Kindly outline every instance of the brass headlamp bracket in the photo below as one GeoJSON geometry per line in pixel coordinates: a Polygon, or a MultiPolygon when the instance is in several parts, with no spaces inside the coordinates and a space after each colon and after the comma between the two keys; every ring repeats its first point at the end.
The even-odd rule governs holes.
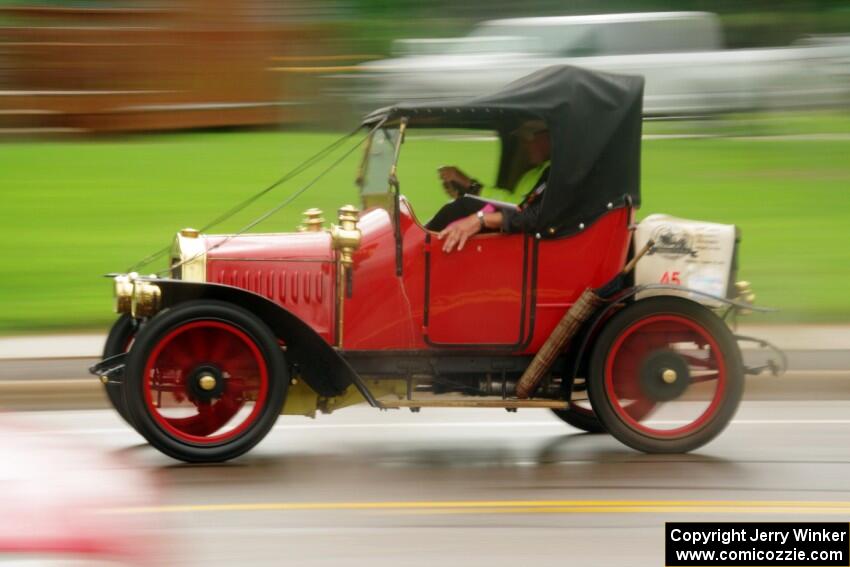
{"type": "Polygon", "coordinates": [[[338,219],[339,225],[332,225],[329,232],[331,236],[333,249],[337,252],[337,293],[336,297],[337,307],[336,343],[338,347],[342,347],[344,319],[344,299],[351,296],[353,289],[352,275],[353,253],[361,246],[362,234],[358,227],[359,215],[359,210],[351,205],[345,205],[338,210],[338,219]]]}

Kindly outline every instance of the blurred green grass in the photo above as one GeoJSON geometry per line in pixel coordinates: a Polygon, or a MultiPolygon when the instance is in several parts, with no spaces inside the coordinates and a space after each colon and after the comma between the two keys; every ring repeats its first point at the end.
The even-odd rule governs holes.
{"type": "Polygon", "coordinates": [[[828,137],[832,135],[845,136],[850,130],[850,111],[838,112],[832,109],[791,112],[767,112],[732,114],[696,120],[649,120],[644,123],[643,132],[650,135],[684,135],[723,136],[821,136],[828,137]]]}
{"type": "MultiPolygon", "coordinates": [[[[96,141],[54,141],[10,142],[0,145],[0,219],[4,234],[0,267],[0,333],[103,328],[112,320],[110,282],[99,275],[124,270],[141,257],[168,244],[177,228],[202,225],[236,202],[262,188],[338,136],[333,134],[266,132],[221,132],[146,136],[96,141]]],[[[781,307],[781,313],[757,317],[767,322],[850,322],[850,228],[850,159],[850,140],[836,139],[813,140],[708,138],[649,140],[644,143],[642,215],[661,212],[692,218],[739,224],[743,233],[740,277],[752,281],[760,304],[781,307]]],[[[454,163],[484,180],[495,176],[496,142],[411,137],[403,150],[399,173],[403,192],[411,199],[419,216],[426,219],[446,200],[436,180],[435,167],[454,163]]],[[[341,204],[358,202],[353,182],[360,155],[358,150],[290,206],[255,229],[261,231],[291,231],[299,221],[301,211],[314,205],[324,209],[328,219],[341,204]]],[[[309,173],[277,190],[219,228],[223,232],[235,230],[310,179],[309,173]]],[[[164,259],[147,270],[164,269],[164,259]]]]}

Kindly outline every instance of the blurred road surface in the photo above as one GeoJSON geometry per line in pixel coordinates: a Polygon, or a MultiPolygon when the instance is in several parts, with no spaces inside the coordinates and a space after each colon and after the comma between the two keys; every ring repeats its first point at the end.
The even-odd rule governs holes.
{"type": "Polygon", "coordinates": [[[432,566],[663,565],[663,522],[683,520],[850,520],[850,401],[796,401],[746,402],[731,426],[718,439],[695,454],[651,456],[633,452],[606,435],[587,435],[570,428],[544,411],[461,410],[379,411],[362,406],[315,419],[282,417],[270,436],[249,454],[233,462],[214,466],[192,466],[174,462],[149,447],[111,411],[36,412],[19,416],[43,430],[39,435],[62,436],[120,456],[129,466],[149,470],[162,487],[161,501],[149,507],[114,512],[154,516],[171,565],[432,566]]]}

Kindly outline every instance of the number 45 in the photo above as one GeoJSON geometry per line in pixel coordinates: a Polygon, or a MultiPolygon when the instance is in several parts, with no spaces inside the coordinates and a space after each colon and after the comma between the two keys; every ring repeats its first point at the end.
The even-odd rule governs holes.
{"type": "Polygon", "coordinates": [[[665,271],[662,276],[660,280],[660,284],[666,284],[681,285],[680,272],[678,271],[665,271]]]}

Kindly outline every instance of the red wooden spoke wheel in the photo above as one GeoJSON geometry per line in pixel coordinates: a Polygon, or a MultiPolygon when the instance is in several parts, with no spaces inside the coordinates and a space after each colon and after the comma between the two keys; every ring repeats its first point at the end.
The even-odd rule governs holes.
{"type": "Polygon", "coordinates": [[[150,321],[139,335],[128,360],[125,397],[132,417],[143,435],[160,450],[182,460],[197,462],[226,460],[244,453],[265,436],[282,408],[288,377],[281,350],[275,337],[264,323],[251,313],[234,306],[212,301],[196,301],[165,312],[150,321]]]}
{"type": "Polygon", "coordinates": [[[708,309],[696,303],[678,297],[656,297],[635,302],[613,317],[600,335],[593,356],[589,392],[594,411],[608,430],[622,442],[637,449],[649,452],[685,452],[700,446],[715,437],[730,421],[740,401],[743,385],[743,373],[739,351],[733,336],[723,322],[708,309]]]}
{"type": "Polygon", "coordinates": [[[159,341],[148,358],[144,372],[143,391],[149,412],[160,425],[176,438],[198,443],[213,443],[238,436],[256,419],[268,393],[269,376],[263,355],[252,339],[232,323],[214,320],[197,320],[174,328],[159,341]]]}

